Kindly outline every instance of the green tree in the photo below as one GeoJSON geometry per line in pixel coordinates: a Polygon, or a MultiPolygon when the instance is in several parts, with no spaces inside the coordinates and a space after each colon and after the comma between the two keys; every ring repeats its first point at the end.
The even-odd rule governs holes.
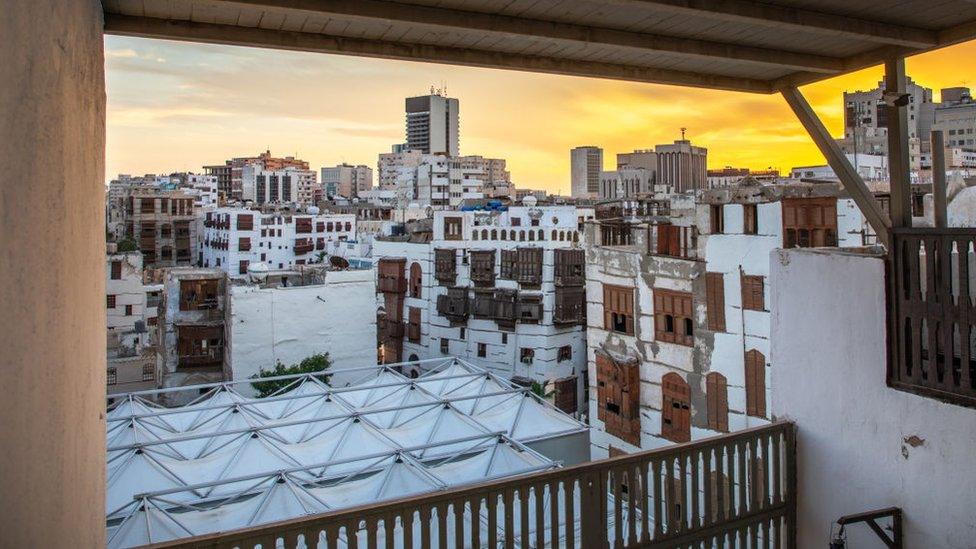
{"type": "Polygon", "coordinates": [[[132,238],[128,237],[121,240],[117,243],[117,252],[125,252],[138,251],[139,249],[137,242],[132,238]]]}
{"type": "MultiPolygon", "coordinates": [[[[331,367],[331,360],[328,353],[311,355],[299,363],[291,366],[286,366],[280,362],[276,364],[274,368],[269,370],[261,369],[258,374],[251,376],[251,379],[259,379],[280,376],[297,374],[321,372],[331,367]]],[[[295,379],[275,380],[255,382],[251,385],[257,392],[257,398],[263,398],[271,395],[293,383],[295,379]]],[[[321,376],[324,381],[328,382],[328,376],[321,376]]]]}
{"type": "Polygon", "coordinates": [[[542,398],[547,398],[552,395],[552,392],[546,393],[545,389],[545,385],[535,381],[534,380],[531,386],[531,391],[538,396],[542,398]]]}

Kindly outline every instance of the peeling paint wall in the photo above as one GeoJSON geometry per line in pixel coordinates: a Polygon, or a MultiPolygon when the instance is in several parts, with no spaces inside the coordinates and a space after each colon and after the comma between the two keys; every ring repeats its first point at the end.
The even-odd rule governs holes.
{"type": "MultiPolygon", "coordinates": [[[[976,453],[976,410],[944,403],[886,387],[886,357],[885,265],[880,257],[838,251],[792,250],[772,252],[771,262],[772,309],[773,413],[798,423],[798,539],[801,547],[827,547],[827,527],[842,515],[893,506],[901,507],[904,514],[904,548],[973,547],[976,536],[976,476],[973,472],[973,457],[976,453]]],[[[884,547],[865,525],[848,527],[848,547],[871,549],[884,547]]]]}

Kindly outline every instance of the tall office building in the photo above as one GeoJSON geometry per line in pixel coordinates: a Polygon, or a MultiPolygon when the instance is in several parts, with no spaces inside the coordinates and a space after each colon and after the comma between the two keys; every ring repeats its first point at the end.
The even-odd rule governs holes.
{"type": "Polygon", "coordinates": [[[699,190],[707,188],[707,148],[694,146],[684,136],[672,144],[656,145],[655,150],[657,161],[657,182],[667,188],[666,192],[672,192],[683,193],[690,190],[699,190]]]}
{"type": "Polygon", "coordinates": [[[581,146],[571,150],[571,196],[576,197],[596,197],[600,189],[600,174],[603,168],[603,149],[593,146],[581,146]]]}
{"type": "Polygon", "coordinates": [[[406,150],[419,150],[426,154],[445,154],[453,156],[459,156],[459,99],[445,97],[440,90],[431,90],[430,95],[406,98],[405,102],[406,120],[406,150]]]}

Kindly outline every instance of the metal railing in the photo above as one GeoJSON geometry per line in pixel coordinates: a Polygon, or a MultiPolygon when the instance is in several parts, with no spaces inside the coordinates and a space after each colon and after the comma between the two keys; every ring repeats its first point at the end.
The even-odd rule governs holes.
{"type": "Polygon", "coordinates": [[[795,430],[792,422],[779,423],[689,443],[471,486],[278,522],[274,524],[156,544],[153,548],[181,548],[328,547],[362,548],[561,547],[608,548],[660,546],[729,547],[795,547],[796,487],[795,430]]]}
{"type": "Polygon", "coordinates": [[[892,251],[889,268],[889,363],[887,379],[889,386],[961,405],[976,407],[976,273],[976,229],[894,228],[892,232],[892,251]]]}

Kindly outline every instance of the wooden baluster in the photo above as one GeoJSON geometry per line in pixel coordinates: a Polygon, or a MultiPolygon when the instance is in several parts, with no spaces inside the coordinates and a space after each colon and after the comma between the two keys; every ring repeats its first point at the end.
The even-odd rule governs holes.
{"type": "Polygon", "coordinates": [[[699,495],[700,482],[699,478],[700,472],[700,461],[702,457],[701,449],[690,452],[691,494],[691,517],[690,528],[698,528],[701,526],[700,493],[699,495]]]}
{"type": "MultiPolygon", "coordinates": [[[[564,496],[564,505],[565,513],[564,528],[565,546],[569,549],[574,549],[576,546],[575,533],[575,525],[577,520],[577,516],[575,510],[575,503],[576,481],[575,477],[569,477],[563,480],[564,496]]],[[[582,524],[582,519],[580,516],[580,521],[582,524]]]]}
{"type": "Polygon", "coordinates": [[[652,463],[652,484],[654,488],[654,510],[655,532],[654,539],[660,539],[664,534],[663,525],[664,521],[662,511],[662,506],[664,498],[661,468],[663,461],[655,459],[652,463]]]}
{"type": "Polygon", "coordinates": [[[546,546],[545,541],[545,524],[544,501],[544,491],[543,484],[540,483],[533,486],[533,494],[534,498],[536,531],[536,547],[542,548],[546,546]]]}
{"type": "Polygon", "coordinates": [[[329,523],[322,528],[321,536],[321,540],[325,542],[327,548],[330,549],[336,547],[339,534],[339,529],[337,525],[329,523]]]}
{"type": "Polygon", "coordinates": [[[550,507],[551,543],[550,547],[553,549],[558,549],[559,545],[560,530],[559,511],[559,480],[552,480],[548,483],[550,495],[550,507]]]}
{"type": "Polygon", "coordinates": [[[649,543],[652,538],[650,523],[651,517],[651,506],[650,502],[651,490],[649,483],[649,476],[648,472],[649,462],[641,461],[638,467],[641,489],[640,506],[642,518],[641,543],[649,543]]]}
{"type": "Polygon", "coordinates": [[[347,543],[347,547],[350,549],[358,549],[359,545],[358,540],[358,520],[354,520],[346,523],[345,528],[347,543]]]}
{"type": "Polygon", "coordinates": [[[747,481],[746,465],[747,457],[747,449],[746,444],[740,441],[735,443],[735,451],[737,463],[738,496],[738,507],[734,516],[739,517],[743,516],[748,512],[747,481]]]}
{"type": "Polygon", "coordinates": [[[437,518],[438,544],[438,549],[447,549],[448,529],[448,523],[447,516],[448,502],[441,502],[436,506],[437,518]]]}
{"type": "Polygon", "coordinates": [[[724,507],[723,519],[728,520],[735,516],[736,512],[736,499],[735,497],[737,488],[735,471],[736,461],[736,445],[728,442],[725,446],[725,456],[726,462],[725,466],[726,482],[723,490],[726,497],[724,507]]]}
{"type": "Polygon", "coordinates": [[[613,532],[611,540],[614,547],[620,547],[623,541],[622,532],[622,507],[621,470],[617,468],[613,468],[608,471],[608,476],[610,484],[613,503],[613,532]]]}
{"type": "Polygon", "coordinates": [[[782,502],[781,485],[781,460],[782,458],[780,448],[780,434],[776,432],[771,435],[772,443],[771,459],[773,468],[772,489],[772,501],[773,505],[778,505],[782,502]]]}
{"type": "Polygon", "coordinates": [[[308,526],[303,531],[304,544],[307,549],[317,549],[321,541],[320,537],[321,529],[317,526],[308,526]]]}
{"type": "Polygon", "coordinates": [[[711,462],[712,454],[712,448],[708,447],[702,453],[703,484],[704,514],[701,521],[701,526],[709,526],[712,522],[712,496],[714,488],[712,480],[711,462]]]}
{"type": "Polygon", "coordinates": [[[404,549],[412,549],[414,545],[414,514],[415,510],[411,507],[404,510],[401,515],[401,523],[403,534],[403,545],[404,549]]]}
{"type": "Polygon", "coordinates": [[[529,489],[527,485],[520,485],[518,489],[519,507],[519,538],[520,546],[527,549],[530,545],[529,541],[530,537],[529,496],[529,489]]]}
{"type": "Polygon", "coordinates": [[[420,539],[421,544],[419,545],[423,548],[426,549],[431,547],[431,532],[430,528],[431,516],[431,507],[427,505],[423,505],[419,509],[420,530],[421,534],[420,539]]]}
{"type": "Polygon", "coordinates": [[[384,539],[385,537],[384,549],[395,547],[396,517],[393,513],[389,512],[384,517],[384,539]]]}
{"type": "Polygon", "coordinates": [[[505,488],[503,492],[504,522],[504,545],[506,549],[514,549],[515,534],[513,500],[514,502],[514,492],[512,488],[505,488]]]}
{"type": "Polygon", "coordinates": [[[494,549],[498,546],[497,539],[497,506],[498,494],[495,492],[488,492],[487,496],[488,527],[487,525],[488,542],[488,546],[490,549],[494,549]]]}
{"type": "Polygon", "coordinates": [[[454,542],[455,549],[464,549],[465,506],[465,501],[462,499],[455,499],[452,504],[455,531],[454,542]]]}
{"type": "Polygon", "coordinates": [[[970,241],[967,237],[957,241],[957,247],[960,251],[958,256],[959,274],[959,295],[956,309],[958,312],[960,340],[960,380],[959,389],[965,393],[972,394],[971,377],[969,365],[971,358],[970,347],[972,323],[974,313],[971,295],[969,267],[969,251],[970,241]]]}
{"type": "Polygon", "coordinates": [[[635,502],[639,495],[639,489],[635,474],[635,468],[632,464],[623,469],[626,477],[627,493],[627,546],[630,547],[636,545],[636,507],[635,502]]]}
{"type": "Polygon", "coordinates": [[[480,517],[482,501],[482,496],[477,495],[472,499],[470,500],[471,526],[471,547],[476,549],[482,546],[480,538],[480,517]]]}

